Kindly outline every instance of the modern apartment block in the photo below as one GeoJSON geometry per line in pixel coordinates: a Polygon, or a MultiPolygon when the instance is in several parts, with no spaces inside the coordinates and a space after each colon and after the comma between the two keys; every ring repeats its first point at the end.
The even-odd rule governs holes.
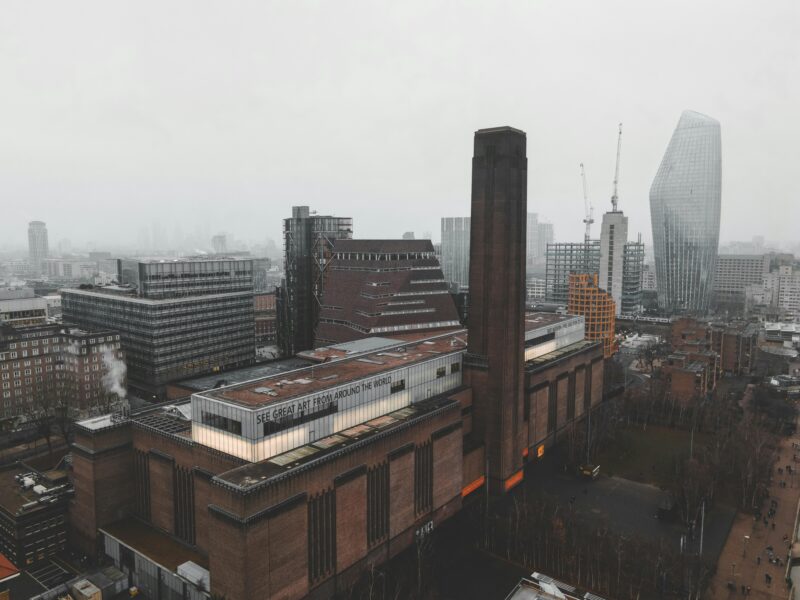
{"type": "Polygon", "coordinates": [[[374,335],[390,335],[403,332],[426,331],[460,326],[459,317],[446,281],[435,255],[431,240],[356,240],[342,239],[334,242],[316,333],[315,347],[351,341],[374,335]]]}
{"type": "Polygon", "coordinates": [[[35,277],[41,275],[43,267],[42,263],[48,257],[49,251],[48,233],[45,222],[39,221],[33,221],[29,223],[28,232],[29,265],[32,273],[35,277]]]}
{"type": "Polygon", "coordinates": [[[313,214],[307,206],[294,206],[292,210],[292,217],[284,220],[284,254],[285,280],[279,292],[278,303],[278,331],[279,345],[285,356],[292,356],[302,351],[312,348],[323,293],[325,288],[326,270],[331,257],[333,242],[338,239],[352,239],[354,221],[348,217],[322,216],[313,214]]]}
{"type": "Polygon", "coordinates": [[[470,217],[446,217],[441,219],[441,268],[447,281],[456,291],[468,288],[469,276],[470,236],[470,217]]]}
{"type": "Polygon", "coordinates": [[[547,245],[545,281],[546,291],[545,295],[547,302],[564,305],[568,304],[569,292],[569,279],[571,274],[598,274],[600,270],[601,244],[599,240],[590,240],[585,242],[575,243],[556,243],[547,245]]]}
{"type": "Polygon", "coordinates": [[[604,357],[609,358],[616,352],[615,329],[615,304],[611,294],[599,287],[597,274],[573,273],[569,277],[570,284],[567,310],[569,314],[583,316],[585,323],[585,331],[586,339],[596,341],[602,341],[603,345],[604,357]]]}
{"type": "Polygon", "coordinates": [[[59,325],[46,325],[15,328],[0,325],[0,418],[30,417],[46,412],[55,416],[59,412],[71,418],[86,417],[91,411],[106,411],[118,395],[113,389],[121,391],[125,388],[124,358],[119,334],[109,330],[90,331],[59,325]],[[108,375],[112,368],[116,372],[111,380],[108,375]]]}
{"type": "Polygon", "coordinates": [[[112,329],[120,333],[127,360],[130,387],[147,396],[163,397],[167,383],[196,375],[251,364],[255,356],[255,342],[252,261],[247,259],[220,259],[188,258],[176,260],[119,260],[118,285],[62,290],[62,310],[64,322],[90,329],[112,329]]]}
{"type": "Polygon", "coordinates": [[[657,279],[659,308],[666,313],[706,314],[709,310],[716,270],[719,236],[721,201],[721,142],[719,122],[707,116],[691,111],[684,111],[674,132],[650,190],[650,206],[657,279]]]}

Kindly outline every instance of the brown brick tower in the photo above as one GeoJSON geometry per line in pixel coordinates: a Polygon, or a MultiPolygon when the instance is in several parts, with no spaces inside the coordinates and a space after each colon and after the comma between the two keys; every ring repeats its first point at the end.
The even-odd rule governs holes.
{"type": "Polygon", "coordinates": [[[469,291],[470,295],[468,352],[465,358],[465,382],[473,386],[474,435],[485,443],[490,489],[501,492],[521,481],[524,440],[520,439],[519,423],[523,420],[525,275],[527,203],[527,178],[526,133],[510,127],[498,127],[475,132],[472,179],[470,262],[469,291]]]}

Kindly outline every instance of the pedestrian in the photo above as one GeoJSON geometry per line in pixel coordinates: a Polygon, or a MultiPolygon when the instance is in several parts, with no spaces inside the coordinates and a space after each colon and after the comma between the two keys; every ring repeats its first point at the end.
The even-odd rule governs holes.
{"type": "Polygon", "coordinates": [[[760,565],[761,558],[760,555],[756,557],[757,565],[760,565]]]}
{"type": "Polygon", "coordinates": [[[751,586],[747,586],[746,591],[746,595],[748,595],[749,597],[751,590],[751,586]]]}
{"type": "Polygon", "coordinates": [[[746,591],[746,587],[743,583],[741,586],[741,594],[744,595],[745,595],[746,591]]]}
{"type": "Polygon", "coordinates": [[[773,532],[775,529],[775,522],[773,521],[771,525],[772,527],[773,532]]]}

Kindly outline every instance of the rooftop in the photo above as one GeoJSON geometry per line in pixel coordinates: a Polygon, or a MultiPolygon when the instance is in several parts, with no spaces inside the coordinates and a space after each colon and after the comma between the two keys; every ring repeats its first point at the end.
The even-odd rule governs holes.
{"type": "Polygon", "coordinates": [[[47,498],[54,498],[53,492],[66,491],[68,487],[68,482],[54,482],[52,478],[59,479],[58,471],[50,478],[18,462],[18,464],[7,466],[0,470],[0,508],[12,515],[18,515],[24,512],[32,512],[43,507],[52,506],[53,502],[48,502],[47,498]],[[16,475],[28,475],[33,482],[26,487],[16,479],[16,475]]]}
{"type": "Polygon", "coordinates": [[[176,572],[178,566],[188,561],[193,562],[208,570],[208,561],[206,556],[179,542],[173,537],[155,529],[144,522],[131,518],[127,518],[101,528],[101,531],[114,538],[124,545],[145,556],[149,559],[172,572],[176,572]]]}
{"type": "Polygon", "coordinates": [[[435,252],[431,240],[424,239],[420,240],[384,239],[338,239],[334,241],[333,252],[352,252],[381,254],[414,252],[413,253],[435,252]]]}
{"type": "Polygon", "coordinates": [[[575,353],[580,352],[592,346],[596,346],[602,350],[602,341],[585,340],[569,345],[548,353],[526,361],[525,365],[526,369],[536,370],[537,368],[546,366],[550,363],[559,360],[575,353]]]}
{"type": "Polygon", "coordinates": [[[159,299],[142,298],[135,296],[136,290],[132,288],[123,286],[107,285],[109,286],[94,286],[90,289],[68,288],[63,289],[63,293],[82,295],[86,296],[104,298],[112,297],[124,299],[127,302],[154,306],[181,303],[202,302],[217,298],[247,296],[252,297],[253,295],[252,291],[233,292],[213,294],[195,295],[182,297],[159,299]]]}
{"type": "Polygon", "coordinates": [[[199,392],[209,390],[221,386],[234,385],[270,377],[283,373],[310,366],[311,361],[295,357],[241,368],[182,380],[175,384],[187,389],[199,392]]]}
{"type": "Polygon", "coordinates": [[[412,364],[419,363],[439,355],[462,351],[466,349],[465,332],[460,330],[417,342],[402,342],[381,352],[376,352],[333,361],[292,371],[292,379],[287,378],[284,373],[239,384],[208,391],[202,394],[205,397],[221,401],[226,401],[251,408],[255,408],[309,394],[335,386],[358,380],[412,364]]]}

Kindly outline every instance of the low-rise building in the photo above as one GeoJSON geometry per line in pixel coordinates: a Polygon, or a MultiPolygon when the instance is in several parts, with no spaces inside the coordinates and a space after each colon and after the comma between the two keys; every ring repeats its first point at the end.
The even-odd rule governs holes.
{"type": "Polygon", "coordinates": [[[21,463],[0,467],[0,553],[5,554],[14,565],[25,568],[64,551],[67,539],[66,512],[73,490],[65,471],[54,471],[40,472],[21,463]]]}

